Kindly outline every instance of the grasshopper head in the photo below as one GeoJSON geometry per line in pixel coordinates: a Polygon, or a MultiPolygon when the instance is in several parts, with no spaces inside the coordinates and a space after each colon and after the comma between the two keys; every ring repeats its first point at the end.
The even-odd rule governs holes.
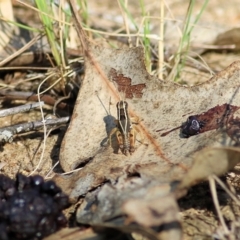
{"type": "Polygon", "coordinates": [[[128,105],[129,104],[125,101],[122,100],[118,102],[116,106],[118,108],[116,109],[123,110],[125,109],[125,111],[127,111],[128,105]]]}

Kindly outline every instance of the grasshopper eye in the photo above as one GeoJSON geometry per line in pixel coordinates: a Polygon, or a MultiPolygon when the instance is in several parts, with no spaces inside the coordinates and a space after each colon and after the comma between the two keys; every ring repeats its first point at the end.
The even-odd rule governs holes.
{"type": "Polygon", "coordinates": [[[128,107],[128,103],[126,101],[122,102],[124,103],[124,107],[127,108],[128,107]]]}
{"type": "Polygon", "coordinates": [[[122,100],[118,102],[116,106],[118,110],[119,109],[127,109],[128,105],[129,104],[125,101],[122,101],[122,100]]]}

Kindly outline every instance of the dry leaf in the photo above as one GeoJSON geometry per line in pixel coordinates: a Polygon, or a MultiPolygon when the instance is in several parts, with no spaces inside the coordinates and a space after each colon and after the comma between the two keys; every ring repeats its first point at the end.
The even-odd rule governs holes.
{"type": "Polygon", "coordinates": [[[75,228],[65,228],[43,239],[46,240],[57,240],[61,239],[68,240],[90,240],[88,239],[97,240],[101,240],[103,239],[102,236],[97,236],[97,234],[91,229],[87,229],[85,230],[77,227],[75,228]]]}
{"type": "MultiPolygon", "coordinates": [[[[73,198],[86,194],[89,190],[109,180],[113,182],[125,173],[138,174],[144,179],[168,182],[181,179],[185,172],[192,163],[195,153],[205,147],[219,147],[223,145],[230,146],[238,143],[239,107],[240,98],[239,91],[239,74],[240,62],[236,62],[203,84],[190,88],[177,85],[171,82],[164,82],[148,74],[144,66],[143,50],[139,48],[120,50],[109,49],[99,45],[91,45],[90,49],[94,60],[97,64],[97,69],[90,60],[86,58],[86,75],[80,90],[71,122],[61,146],[60,161],[64,171],[70,171],[80,164],[86,165],[80,171],[70,176],[63,177],[59,176],[55,178],[67,193],[73,198]],[[127,90],[127,100],[130,110],[130,115],[142,119],[138,127],[144,138],[144,145],[136,141],[136,150],[132,155],[126,156],[121,153],[116,154],[116,148],[106,147],[109,133],[114,126],[116,117],[116,104],[119,99],[116,88],[121,89],[124,85],[127,90]],[[186,122],[189,116],[194,116],[201,125],[195,135],[184,138],[181,134],[181,125],[186,122]],[[114,105],[109,105],[110,101],[114,105]]],[[[136,138],[140,140],[140,133],[136,138]]],[[[117,143],[113,146],[118,147],[117,143]]]]}
{"type": "Polygon", "coordinates": [[[202,151],[198,152],[195,158],[194,163],[192,167],[183,179],[177,189],[187,188],[200,181],[205,180],[211,175],[221,176],[231,170],[234,166],[240,162],[240,149],[232,147],[223,147],[221,148],[217,148],[203,149],[202,151]]]}
{"type": "Polygon", "coordinates": [[[1,57],[3,54],[4,48],[6,45],[6,43],[10,42],[10,36],[12,36],[17,29],[17,27],[13,24],[9,23],[15,21],[14,17],[13,12],[12,2],[9,0],[0,1],[0,9],[1,13],[0,14],[1,18],[0,31],[0,62],[2,58],[1,57]],[[5,21],[1,20],[3,19],[7,21],[5,21]],[[10,22],[7,22],[8,21],[10,22]]]}
{"type": "Polygon", "coordinates": [[[161,226],[163,230],[156,234],[158,239],[173,239],[178,240],[182,239],[181,229],[180,224],[178,213],[179,211],[175,200],[172,196],[168,195],[163,197],[149,200],[144,199],[140,199],[128,200],[123,206],[123,214],[126,214],[128,217],[126,221],[129,222],[129,221],[133,223],[138,224],[143,228],[152,228],[161,226]]]}
{"type": "Polygon", "coordinates": [[[232,48],[225,48],[227,49],[235,51],[239,51],[240,47],[239,41],[240,39],[240,33],[239,28],[233,28],[231,29],[226,31],[218,35],[214,43],[216,45],[228,46],[232,46],[232,48]]]}
{"type": "Polygon", "coordinates": [[[105,184],[104,186],[87,194],[83,202],[77,212],[77,221],[82,224],[89,224],[93,226],[112,228],[128,233],[133,232],[139,233],[149,239],[181,239],[181,228],[178,213],[178,207],[173,195],[168,194],[168,189],[165,185],[151,186],[152,184],[146,184],[142,181],[136,179],[121,181],[114,185],[105,184]]]}
{"type": "MultiPolygon", "coordinates": [[[[236,145],[239,141],[239,108],[238,104],[240,97],[238,93],[239,87],[239,74],[240,62],[236,62],[204,84],[190,88],[159,80],[147,73],[144,65],[142,48],[123,50],[102,49],[99,45],[91,45],[91,53],[96,64],[86,59],[86,75],[79,93],[72,120],[62,144],[60,159],[61,165],[66,172],[81,164],[85,167],[70,176],[56,176],[54,180],[74,199],[86,195],[77,213],[77,219],[80,223],[132,232],[136,231],[152,239],[158,239],[163,232],[154,232],[152,227],[155,223],[159,227],[174,222],[177,210],[172,212],[168,205],[177,202],[170,195],[171,190],[170,183],[186,176],[186,171],[191,165],[197,153],[202,155],[207,159],[209,153],[204,147],[220,147],[224,145],[236,145]],[[108,135],[113,128],[116,117],[114,106],[119,99],[117,91],[124,90],[132,117],[143,119],[138,127],[144,138],[144,145],[136,141],[136,151],[131,155],[125,156],[119,151],[117,142],[111,147],[107,145],[108,135]],[[138,188],[129,185],[119,188],[119,182],[127,183],[131,176],[137,176],[141,184],[138,188]],[[154,198],[149,192],[153,185],[158,185],[158,197],[154,198]],[[97,186],[110,181],[111,185],[105,185],[94,190],[97,186]],[[161,202],[167,203],[161,209],[161,202]],[[114,115],[110,114],[109,108],[114,115]],[[141,220],[144,213],[145,218],[141,220]],[[113,105],[109,105],[110,100],[113,105]],[[140,212],[135,211],[140,208],[140,212]],[[136,226],[132,226],[133,221],[136,226]],[[151,195],[152,199],[147,198],[151,195]]],[[[230,165],[225,162],[220,169],[212,170],[214,159],[209,162],[203,160],[202,169],[198,174],[198,166],[189,171],[189,177],[185,178],[181,186],[185,186],[212,173],[224,173],[230,165]]],[[[181,236],[179,229],[170,229],[173,231],[166,231],[167,240],[172,233],[175,239],[181,236]]],[[[220,150],[215,153],[216,157],[225,150],[220,150]]],[[[138,134],[136,139],[141,139],[138,134]]],[[[225,161],[229,161],[226,156],[225,161]]]]}

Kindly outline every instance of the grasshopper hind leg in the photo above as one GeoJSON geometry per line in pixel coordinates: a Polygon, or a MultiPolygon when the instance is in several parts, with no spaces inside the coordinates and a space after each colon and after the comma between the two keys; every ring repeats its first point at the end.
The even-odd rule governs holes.
{"type": "Polygon", "coordinates": [[[135,148],[136,134],[135,130],[132,128],[129,133],[129,152],[131,155],[135,152],[135,148]]]}
{"type": "Polygon", "coordinates": [[[122,152],[124,148],[123,138],[121,132],[120,132],[118,127],[114,127],[116,128],[113,128],[109,134],[108,138],[109,146],[113,148],[114,152],[115,153],[117,154],[119,150],[119,148],[122,152]],[[115,139],[112,139],[113,138],[115,139]]]}
{"type": "Polygon", "coordinates": [[[118,130],[117,129],[116,135],[119,147],[122,152],[123,152],[124,148],[124,143],[122,133],[118,130]]]}

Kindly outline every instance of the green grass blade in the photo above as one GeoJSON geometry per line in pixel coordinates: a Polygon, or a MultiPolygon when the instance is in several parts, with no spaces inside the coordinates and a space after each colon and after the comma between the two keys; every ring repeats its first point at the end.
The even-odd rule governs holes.
{"type": "MultiPolygon", "coordinates": [[[[52,22],[51,17],[50,19],[47,15],[43,14],[40,13],[40,17],[42,22],[44,26],[44,29],[46,33],[51,49],[53,55],[57,65],[59,66],[61,64],[61,60],[60,51],[59,52],[60,47],[57,39],[54,32],[54,22],[52,22]]],[[[53,15],[53,11],[50,4],[46,1],[36,0],[35,1],[37,7],[40,11],[49,15],[53,15]]]]}
{"type": "Polygon", "coordinates": [[[186,60],[190,45],[191,37],[192,32],[194,28],[194,25],[196,25],[205,9],[208,3],[208,0],[205,0],[200,11],[197,15],[192,24],[191,21],[193,10],[195,4],[195,0],[190,0],[186,16],[184,23],[183,35],[180,41],[179,47],[177,53],[175,57],[175,63],[176,67],[172,68],[177,72],[173,73],[174,78],[173,76],[174,81],[178,81],[180,77],[181,72],[185,65],[186,60]]]}

